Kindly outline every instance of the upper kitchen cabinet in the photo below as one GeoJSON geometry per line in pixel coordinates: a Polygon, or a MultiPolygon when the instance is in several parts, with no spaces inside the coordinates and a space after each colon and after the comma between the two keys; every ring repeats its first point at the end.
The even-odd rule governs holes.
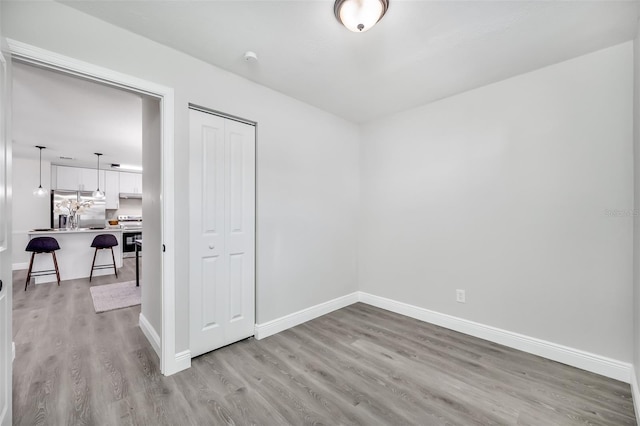
{"type": "Polygon", "coordinates": [[[97,174],[95,169],[80,168],[80,177],[81,175],[80,183],[82,186],[82,191],[93,191],[99,188],[104,191],[105,185],[105,171],[101,170],[97,174]],[[97,180],[97,175],[101,176],[99,186],[97,180]]]}
{"type": "MultiPolygon", "coordinates": [[[[61,166],[52,166],[52,189],[65,190],[92,191],[98,189],[97,174],[95,169],[61,166]]],[[[105,173],[102,169],[99,173],[100,179],[100,188],[105,188],[105,173]]]]}
{"type": "Polygon", "coordinates": [[[119,209],[119,203],[120,181],[119,177],[120,173],[113,171],[105,171],[105,209],[119,209]]]}
{"type": "Polygon", "coordinates": [[[80,173],[79,168],[58,166],[52,166],[52,189],[77,190],[81,189],[80,186],[80,173]]]}
{"type": "Polygon", "coordinates": [[[142,174],[137,173],[125,172],[120,172],[120,193],[133,194],[142,194],[142,174]]]}

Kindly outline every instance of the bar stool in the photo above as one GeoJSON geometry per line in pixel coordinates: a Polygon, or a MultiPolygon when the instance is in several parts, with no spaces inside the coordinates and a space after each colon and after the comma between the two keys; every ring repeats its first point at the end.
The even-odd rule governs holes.
{"type": "Polygon", "coordinates": [[[25,285],[25,292],[32,277],[55,274],[57,278],[57,284],[60,285],[60,276],[55,251],[61,249],[56,239],[52,237],[36,237],[29,241],[25,251],[32,253],[28,269],[27,277],[25,285]],[[51,253],[52,255],[55,269],[50,270],[32,271],[34,259],[36,254],[40,254],[43,253],[51,253]]]}
{"type": "Polygon", "coordinates": [[[117,279],[117,272],[115,258],[113,250],[113,247],[118,245],[118,242],[115,236],[111,234],[98,234],[93,240],[91,246],[95,248],[93,260],[90,275],[90,283],[94,269],[104,269],[113,267],[117,279]],[[96,256],[98,251],[102,249],[110,249],[112,256],[113,264],[95,265],[96,256]]]}

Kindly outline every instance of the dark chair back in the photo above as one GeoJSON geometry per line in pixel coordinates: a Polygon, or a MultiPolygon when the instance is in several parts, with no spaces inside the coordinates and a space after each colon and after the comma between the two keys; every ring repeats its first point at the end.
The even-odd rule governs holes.
{"type": "Polygon", "coordinates": [[[56,239],[52,237],[36,237],[29,241],[25,251],[39,253],[49,253],[61,249],[56,239]]]}
{"type": "Polygon", "coordinates": [[[98,234],[93,240],[91,247],[100,249],[113,247],[118,245],[117,239],[114,235],[110,234],[98,234]]]}

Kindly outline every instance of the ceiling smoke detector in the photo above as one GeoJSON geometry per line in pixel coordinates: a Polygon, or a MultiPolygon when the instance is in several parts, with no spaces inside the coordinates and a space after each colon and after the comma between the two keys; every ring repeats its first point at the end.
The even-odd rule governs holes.
{"type": "Polygon", "coordinates": [[[247,51],[246,53],[245,51],[244,57],[245,61],[250,62],[257,62],[258,60],[258,58],[256,53],[252,51],[247,51]]]}

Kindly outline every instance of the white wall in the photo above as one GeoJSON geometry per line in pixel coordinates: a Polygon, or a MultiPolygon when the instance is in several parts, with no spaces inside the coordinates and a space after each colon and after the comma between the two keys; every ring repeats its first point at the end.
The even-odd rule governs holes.
{"type": "Polygon", "coordinates": [[[107,218],[112,218],[116,220],[118,215],[142,215],[142,206],[143,204],[141,199],[129,198],[120,198],[119,201],[119,209],[107,210],[107,218]]]}
{"type": "Polygon", "coordinates": [[[160,101],[149,97],[142,97],[142,139],[143,187],[144,191],[142,201],[144,253],[142,264],[141,289],[142,303],[141,313],[161,337],[162,333],[162,297],[162,270],[159,266],[162,262],[162,244],[161,233],[157,231],[162,229],[161,177],[161,120],[160,101]]]}
{"type": "MultiPolygon", "coordinates": [[[[13,218],[12,228],[13,234],[13,253],[12,260],[14,268],[26,269],[30,254],[24,251],[28,241],[27,232],[35,228],[50,228],[50,200],[49,196],[42,198],[34,196],[33,191],[39,186],[39,160],[13,157],[13,186],[12,190],[13,202],[12,210],[13,218]]],[[[51,188],[50,183],[51,167],[49,161],[42,161],[42,185],[48,192],[51,188]]]]}
{"type": "Polygon", "coordinates": [[[365,292],[620,360],[632,361],[632,242],[633,176],[632,137],[633,45],[629,42],[363,125],[361,165],[362,205],[360,288],[365,292]],[[466,289],[467,304],[455,303],[455,289],[466,289]],[[619,210],[624,217],[607,217],[606,210],[619,210]]]}
{"type": "Polygon", "coordinates": [[[188,207],[188,102],[257,121],[257,322],[262,323],[357,290],[357,249],[358,161],[359,129],[354,124],[173,50],[55,2],[12,2],[2,1],[2,25],[5,36],[65,55],[174,88],[176,104],[175,122],[176,216],[177,353],[188,348],[188,251],[187,214],[182,212],[188,207]]]}

